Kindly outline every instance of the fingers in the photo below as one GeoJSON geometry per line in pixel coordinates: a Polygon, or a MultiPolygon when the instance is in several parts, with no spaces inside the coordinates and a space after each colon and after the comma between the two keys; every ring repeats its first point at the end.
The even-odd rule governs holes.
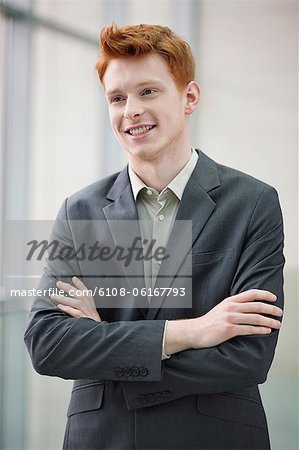
{"type": "Polygon", "coordinates": [[[239,294],[229,297],[229,299],[233,300],[233,301],[242,303],[247,302],[251,302],[259,300],[262,301],[275,302],[277,299],[276,295],[272,293],[269,291],[256,289],[252,289],[252,290],[245,291],[239,294]]]}
{"type": "Polygon", "coordinates": [[[90,292],[81,280],[74,276],[72,279],[74,286],[70,284],[65,282],[59,281],[56,284],[59,289],[69,294],[69,296],[54,294],[51,295],[51,299],[58,303],[58,309],[73,317],[78,318],[89,318],[99,322],[103,321],[97,311],[95,304],[94,299],[90,292]]]}
{"type": "Polygon", "coordinates": [[[263,303],[259,302],[246,302],[248,303],[244,303],[238,304],[238,311],[244,313],[252,313],[265,314],[278,317],[282,317],[283,313],[282,309],[276,306],[263,303]]]}
{"type": "Polygon", "coordinates": [[[68,282],[58,281],[56,284],[56,286],[60,289],[72,296],[74,296],[74,287],[75,286],[77,289],[79,291],[83,291],[88,292],[88,290],[84,283],[76,277],[71,278],[74,285],[67,283],[68,282]]]}
{"type": "Polygon", "coordinates": [[[225,301],[227,305],[228,311],[236,311],[244,313],[248,313],[265,314],[277,317],[282,317],[283,313],[282,309],[272,304],[262,302],[275,302],[277,299],[276,295],[275,295],[269,291],[264,290],[252,289],[233,296],[227,298],[225,301]]]}
{"type": "Polygon", "coordinates": [[[281,325],[281,321],[277,319],[282,317],[283,311],[278,307],[270,303],[263,303],[266,302],[274,302],[277,298],[275,295],[268,291],[255,289],[240,293],[240,294],[227,298],[224,303],[225,319],[228,324],[236,325],[238,329],[238,334],[246,335],[249,334],[268,334],[268,329],[280,329],[281,325]]]}
{"type": "Polygon", "coordinates": [[[72,279],[72,281],[75,287],[83,291],[84,289],[84,291],[88,291],[88,289],[80,279],[74,276],[72,279]]]}
{"type": "Polygon", "coordinates": [[[51,294],[51,299],[63,305],[70,306],[75,306],[76,304],[76,299],[71,297],[64,296],[56,294],[51,294]]]}
{"type": "Polygon", "coordinates": [[[59,279],[56,284],[57,288],[64,291],[64,292],[68,293],[68,294],[74,290],[74,287],[70,284],[66,282],[60,281],[59,279]]]}
{"type": "Polygon", "coordinates": [[[88,294],[88,290],[84,283],[76,277],[73,277],[72,280],[74,286],[66,282],[61,281],[57,281],[56,285],[58,289],[63,291],[69,295],[69,297],[61,295],[55,294],[51,294],[51,299],[64,305],[73,306],[78,306],[78,300],[82,300],[84,293],[88,294]],[[75,285],[76,290],[73,289],[75,285]]]}
{"type": "Polygon", "coordinates": [[[236,326],[234,334],[234,336],[238,336],[243,335],[243,336],[248,335],[266,335],[271,333],[272,331],[272,329],[267,327],[262,327],[250,325],[245,326],[243,325],[239,325],[241,326],[236,326]]]}
{"type": "Polygon", "coordinates": [[[72,306],[67,306],[62,304],[58,304],[58,306],[57,306],[60,310],[73,317],[78,318],[85,317],[81,311],[77,309],[70,307],[72,306]]]}
{"type": "Polygon", "coordinates": [[[57,288],[64,291],[65,292],[70,296],[74,298],[81,298],[86,296],[86,297],[90,296],[89,291],[88,289],[80,279],[76,277],[72,277],[72,281],[74,285],[68,284],[70,283],[64,282],[59,280],[56,284],[57,288]],[[75,286],[76,290],[73,290],[75,286]]]}
{"type": "Polygon", "coordinates": [[[249,314],[235,314],[235,315],[231,317],[230,321],[233,323],[240,325],[251,325],[255,327],[253,328],[260,328],[280,329],[281,325],[280,321],[272,318],[257,314],[251,314],[247,313],[249,314]]]}

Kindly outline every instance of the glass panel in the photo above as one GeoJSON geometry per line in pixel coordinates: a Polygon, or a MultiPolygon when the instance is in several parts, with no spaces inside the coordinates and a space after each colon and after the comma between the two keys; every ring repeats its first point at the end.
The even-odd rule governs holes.
{"type": "Polygon", "coordinates": [[[104,2],[100,0],[34,0],[32,6],[32,12],[41,17],[48,20],[53,20],[60,23],[61,25],[71,27],[79,31],[92,35],[96,38],[98,31],[100,21],[101,11],[102,11],[104,2]]]}
{"type": "Polygon", "coordinates": [[[0,15],[0,297],[1,299],[2,273],[2,262],[1,258],[2,252],[2,234],[3,230],[2,227],[4,200],[4,136],[4,79],[5,75],[4,71],[5,67],[4,61],[5,56],[6,40],[6,30],[7,22],[4,16],[0,15]]]}
{"type": "Polygon", "coordinates": [[[94,68],[97,52],[97,48],[74,39],[63,36],[38,27],[33,34],[32,53],[31,114],[30,186],[29,190],[30,206],[30,218],[46,219],[55,217],[58,209],[64,198],[88,184],[94,181],[104,174],[105,170],[102,159],[103,148],[100,144],[102,133],[103,123],[100,106],[104,106],[100,83],[94,68]]]}

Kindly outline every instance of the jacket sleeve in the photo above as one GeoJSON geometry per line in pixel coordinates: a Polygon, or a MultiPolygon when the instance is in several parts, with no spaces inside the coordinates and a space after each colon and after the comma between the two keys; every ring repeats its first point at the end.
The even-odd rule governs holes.
{"type": "MultiPolygon", "coordinates": [[[[170,359],[163,361],[163,373],[161,381],[146,383],[122,383],[128,408],[135,409],[161,403],[192,394],[211,394],[240,389],[256,385],[265,381],[273,359],[278,336],[277,330],[268,335],[239,336],[214,347],[195,350],[187,350],[173,355],[170,359]]],[[[281,212],[276,191],[272,188],[267,188],[260,197],[253,212],[247,231],[247,238],[242,251],[231,287],[230,296],[249,289],[264,289],[275,293],[277,297],[276,305],[283,308],[283,268],[284,264],[283,247],[283,229],[281,212]]]]}
{"type": "MultiPolygon", "coordinates": [[[[28,325],[24,338],[27,347],[35,370],[40,374],[70,379],[120,380],[123,374],[128,380],[148,380],[153,381],[161,379],[161,355],[165,320],[151,321],[142,320],[136,321],[103,322],[99,323],[89,318],[73,318],[57,309],[57,304],[46,295],[36,299],[31,311],[28,325]]],[[[48,257],[48,262],[38,288],[45,293],[56,287],[56,281],[62,277],[68,282],[67,275],[81,275],[78,263],[66,259],[62,262],[58,259],[48,257]]],[[[67,219],[66,204],[64,204],[54,225],[50,242],[57,241],[61,247],[74,246],[72,235],[67,219]]]]}

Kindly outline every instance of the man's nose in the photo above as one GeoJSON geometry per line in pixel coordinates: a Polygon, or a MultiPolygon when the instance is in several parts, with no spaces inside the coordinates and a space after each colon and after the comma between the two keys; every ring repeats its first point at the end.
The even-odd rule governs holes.
{"type": "Polygon", "coordinates": [[[138,117],[143,114],[144,110],[141,102],[137,99],[127,98],[127,99],[124,112],[124,117],[128,119],[133,119],[138,117]]]}

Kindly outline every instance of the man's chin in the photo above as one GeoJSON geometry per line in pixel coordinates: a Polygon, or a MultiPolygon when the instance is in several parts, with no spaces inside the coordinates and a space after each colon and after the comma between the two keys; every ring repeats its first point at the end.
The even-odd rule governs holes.
{"type": "Polygon", "coordinates": [[[133,148],[135,149],[129,148],[125,148],[126,152],[127,150],[129,160],[132,159],[140,161],[148,162],[153,161],[157,159],[159,153],[159,149],[153,149],[139,148],[141,149],[133,148]]]}

